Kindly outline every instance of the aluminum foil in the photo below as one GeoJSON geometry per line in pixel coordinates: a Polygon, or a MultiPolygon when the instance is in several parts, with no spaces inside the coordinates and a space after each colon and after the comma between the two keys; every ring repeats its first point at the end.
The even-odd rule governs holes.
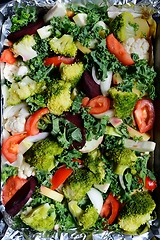
{"type": "MultiPolygon", "coordinates": [[[[88,240],[90,239],[97,240],[147,240],[160,239],[160,190],[158,187],[155,193],[155,199],[157,203],[157,219],[150,222],[150,230],[138,236],[126,235],[119,233],[104,231],[99,233],[97,232],[91,232],[81,233],[76,230],[78,229],[70,229],[69,233],[61,232],[54,232],[49,234],[51,235],[46,235],[46,233],[38,233],[32,232],[26,228],[21,231],[16,231],[12,229],[12,221],[11,217],[6,214],[2,203],[0,203],[0,239],[5,240],[9,240],[13,239],[18,240],[32,240],[30,239],[39,240],[88,240]]],[[[123,5],[130,8],[131,4],[135,12],[141,11],[141,7],[148,6],[151,10],[154,18],[157,22],[157,36],[154,44],[155,46],[155,67],[158,74],[156,81],[160,80],[159,78],[160,74],[160,14],[160,0],[108,0],[108,6],[119,6],[119,9],[123,5]]],[[[2,51],[4,39],[8,36],[10,27],[11,26],[10,17],[14,12],[14,5],[18,3],[24,3],[28,5],[35,5],[38,7],[42,7],[49,8],[55,4],[56,4],[56,0],[14,0],[9,2],[0,8],[0,52],[2,51]]],[[[160,159],[160,131],[155,131],[155,142],[158,143],[158,147],[156,148],[154,160],[152,166],[155,170],[158,175],[158,180],[160,184],[160,165],[158,159],[160,159]]],[[[58,0],[61,2],[68,4],[75,3],[84,4],[84,5],[88,2],[99,4],[105,4],[99,0],[58,0]]],[[[159,86],[157,97],[159,107],[160,101],[160,88],[159,86]]],[[[2,101],[2,95],[1,98],[1,104],[3,104],[2,101]]],[[[157,122],[159,125],[159,117],[157,122]]]]}

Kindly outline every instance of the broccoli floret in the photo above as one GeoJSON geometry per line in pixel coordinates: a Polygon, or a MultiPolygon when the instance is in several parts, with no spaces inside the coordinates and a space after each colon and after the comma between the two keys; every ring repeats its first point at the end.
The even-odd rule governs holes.
{"type": "Polygon", "coordinates": [[[124,41],[129,38],[134,37],[135,37],[137,31],[139,26],[138,24],[134,22],[134,18],[132,14],[129,12],[123,12],[117,16],[116,17],[116,18],[111,21],[110,26],[111,29],[114,34],[120,41],[124,41]]]}
{"type": "Polygon", "coordinates": [[[118,90],[114,88],[110,88],[108,92],[108,93],[113,100],[113,106],[115,109],[115,116],[122,119],[126,118],[130,116],[138,99],[138,95],[132,92],[126,92],[118,91],[118,90]]]}
{"type": "Polygon", "coordinates": [[[57,142],[47,137],[43,140],[41,140],[33,144],[31,148],[25,153],[24,157],[26,162],[30,164],[32,166],[39,170],[51,171],[55,166],[55,156],[56,156],[62,153],[63,149],[63,148],[60,147],[57,142]]]}
{"type": "Polygon", "coordinates": [[[55,214],[55,210],[53,205],[49,205],[48,202],[37,207],[32,209],[31,211],[24,213],[22,213],[20,217],[21,219],[25,224],[38,231],[43,231],[52,230],[54,227],[55,223],[55,219],[56,215],[55,214]]]}
{"type": "Polygon", "coordinates": [[[96,182],[97,184],[102,183],[103,180],[105,176],[105,172],[104,163],[102,160],[101,154],[99,150],[95,150],[93,151],[88,153],[84,160],[84,163],[90,170],[91,171],[95,174],[95,177],[97,182],[96,182]]]}
{"type": "Polygon", "coordinates": [[[70,200],[80,201],[86,194],[90,189],[91,187],[95,182],[96,181],[95,176],[92,172],[87,169],[83,168],[84,169],[79,169],[75,170],[75,171],[67,180],[64,185],[63,190],[65,197],[70,200]]]}
{"type": "Polygon", "coordinates": [[[68,111],[72,104],[71,93],[71,84],[68,82],[64,82],[63,80],[59,80],[52,83],[47,90],[47,106],[50,112],[51,113],[57,115],[61,115],[64,111],[68,111]]]}
{"type": "Polygon", "coordinates": [[[56,54],[60,54],[64,56],[73,57],[75,57],[77,53],[77,49],[76,45],[73,40],[73,37],[71,35],[65,34],[60,38],[57,38],[55,37],[49,41],[49,43],[51,50],[55,52],[56,54]]]}
{"type": "Polygon", "coordinates": [[[62,80],[70,82],[72,87],[75,87],[79,81],[82,75],[84,70],[84,66],[82,62],[75,62],[77,63],[69,64],[63,64],[63,62],[60,66],[60,70],[61,78],[62,80]]]}
{"type": "Polygon", "coordinates": [[[82,228],[84,230],[88,229],[94,226],[95,224],[98,219],[99,214],[98,213],[94,206],[89,206],[84,210],[80,207],[78,206],[78,202],[73,200],[68,203],[68,206],[71,213],[78,223],[82,228]]]}
{"type": "Polygon", "coordinates": [[[36,82],[32,80],[32,79],[27,76],[20,81],[18,82],[13,82],[10,88],[9,87],[7,103],[9,105],[14,105],[18,104],[23,100],[27,99],[28,97],[32,96],[37,93],[42,92],[45,88],[45,81],[36,82]]]}
{"type": "Polygon", "coordinates": [[[137,231],[140,226],[145,224],[146,223],[150,220],[151,220],[151,215],[156,206],[156,205],[150,194],[147,192],[135,192],[131,197],[131,201],[130,199],[122,209],[119,216],[118,221],[120,228],[127,232],[132,233],[137,231]]]}
{"type": "Polygon", "coordinates": [[[130,149],[124,148],[118,148],[120,149],[116,149],[110,150],[106,152],[106,156],[107,156],[109,160],[114,161],[114,172],[119,175],[123,175],[124,171],[128,168],[134,169],[134,164],[135,164],[137,160],[137,156],[136,156],[135,152],[130,149]]]}
{"type": "Polygon", "coordinates": [[[80,216],[78,220],[79,224],[82,228],[84,230],[88,229],[92,227],[94,227],[95,224],[98,219],[99,215],[95,207],[94,206],[90,206],[86,208],[84,213],[80,216]]]}
{"type": "Polygon", "coordinates": [[[25,35],[24,37],[17,42],[14,43],[12,47],[12,49],[13,53],[17,56],[21,56],[23,59],[23,61],[26,61],[31,59],[37,56],[37,52],[33,49],[33,47],[36,43],[35,39],[34,39],[33,35],[25,35]]]}

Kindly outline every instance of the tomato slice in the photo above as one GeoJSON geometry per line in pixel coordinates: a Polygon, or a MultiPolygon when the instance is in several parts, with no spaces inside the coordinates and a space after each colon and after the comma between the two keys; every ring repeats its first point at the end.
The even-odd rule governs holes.
{"type": "Polygon", "coordinates": [[[16,135],[11,136],[5,141],[4,142],[2,145],[2,153],[7,160],[11,163],[12,163],[17,160],[18,149],[19,143],[28,135],[25,133],[17,133],[19,134],[14,134],[16,135]]]}
{"type": "Polygon", "coordinates": [[[154,106],[151,100],[141,99],[142,100],[138,100],[134,109],[134,115],[137,126],[138,124],[138,128],[140,132],[140,133],[144,133],[148,131],[153,128],[153,126],[155,118],[155,113],[154,106]]]}
{"type": "Polygon", "coordinates": [[[145,188],[151,191],[153,191],[157,186],[157,181],[155,180],[150,180],[152,179],[148,176],[146,176],[145,181],[145,188]]]}
{"type": "Polygon", "coordinates": [[[84,98],[82,101],[82,105],[85,105],[85,107],[89,107],[90,108],[89,113],[92,114],[97,114],[102,113],[106,111],[110,108],[110,99],[102,95],[99,95],[91,99],[89,101],[86,99],[88,98],[84,98]],[[87,100],[88,102],[87,104],[87,100]]]}
{"type": "Polygon", "coordinates": [[[111,35],[107,36],[106,41],[107,47],[111,54],[114,54],[115,56],[123,65],[128,66],[134,64],[134,62],[131,57],[129,53],[125,50],[124,46],[115,38],[113,34],[109,34],[111,35]]]}
{"type": "Polygon", "coordinates": [[[21,178],[17,176],[12,176],[8,178],[2,190],[2,203],[5,205],[13,196],[28,180],[26,179],[21,178]]]}
{"type": "Polygon", "coordinates": [[[44,115],[48,113],[49,113],[49,112],[48,108],[43,108],[38,110],[30,116],[27,120],[25,126],[25,130],[29,136],[37,135],[39,133],[38,124],[39,119],[44,115]]]}
{"type": "Polygon", "coordinates": [[[120,204],[118,200],[111,194],[113,193],[109,193],[109,194],[104,203],[101,211],[100,216],[107,219],[107,223],[110,225],[115,221],[118,215],[118,212],[120,208],[120,204]]]}
{"type": "Polygon", "coordinates": [[[73,170],[72,168],[66,168],[66,166],[64,165],[58,169],[53,176],[51,180],[52,185],[51,188],[53,190],[54,190],[60,186],[61,184],[65,182],[68,177],[72,174],[73,170]]]}
{"type": "Polygon", "coordinates": [[[9,64],[14,64],[16,61],[16,59],[10,49],[8,48],[9,49],[5,49],[2,53],[1,57],[0,58],[0,62],[5,62],[9,64]]]}
{"type": "Polygon", "coordinates": [[[61,63],[67,64],[71,64],[75,62],[75,58],[70,58],[62,56],[53,56],[55,57],[46,58],[44,62],[45,67],[46,65],[50,65],[55,64],[53,65],[58,67],[61,63]]]}

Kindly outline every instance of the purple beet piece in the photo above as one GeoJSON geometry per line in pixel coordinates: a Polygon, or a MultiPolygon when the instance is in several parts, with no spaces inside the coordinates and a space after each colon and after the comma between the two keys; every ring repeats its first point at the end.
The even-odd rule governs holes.
{"type": "Polygon", "coordinates": [[[20,38],[24,37],[23,36],[28,34],[29,35],[35,34],[37,30],[37,29],[41,28],[44,24],[43,18],[42,20],[41,18],[39,19],[35,22],[32,22],[28,24],[29,25],[23,27],[19,30],[15,32],[9,34],[7,38],[12,41],[14,42],[20,38]]]}
{"type": "Polygon", "coordinates": [[[82,136],[82,142],[74,141],[73,142],[73,147],[77,149],[82,148],[85,144],[86,140],[85,135],[85,130],[83,120],[80,114],[79,113],[75,114],[69,113],[71,112],[66,112],[64,116],[64,118],[71,122],[73,124],[78,128],[80,129],[82,136]]]}
{"type": "Polygon", "coordinates": [[[87,97],[92,98],[97,97],[95,96],[101,95],[101,92],[100,87],[93,79],[89,71],[87,70],[85,70],[82,76],[80,84],[82,85],[80,86],[82,90],[86,95],[87,97]]]}
{"type": "Polygon", "coordinates": [[[5,206],[5,210],[9,215],[13,217],[14,216],[19,212],[29,199],[32,195],[34,191],[37,184],[37,179],[34,177],[30,177],[26,183],[20,188],[6,204],[5,206]]]}

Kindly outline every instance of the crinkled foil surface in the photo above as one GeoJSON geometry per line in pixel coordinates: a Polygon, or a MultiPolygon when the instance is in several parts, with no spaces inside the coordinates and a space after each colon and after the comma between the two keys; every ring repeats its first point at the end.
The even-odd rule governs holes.
{"type": "MultiPolygon", "coordinates": [[[[138,236],[125,235],[118,233],[105,231],[100,233],[94,232],[81,233],[76,230],[78,229],[70,229],[69,233],[62,232],[64,233],[54,232],[47,236],[46,233],[38,233],[31,232],[27,229],[24,229],[22,232],[13,230],[12,227],[12,219],[5,213],[3,205],[0,202],[0,239],[5,240],[13,240],[11,239],[20,240],[53,240],[87,240],[91,239],[96,240],[133,240],[151,240],[160,239],[160,214],[158,214],[158,219],[150,222],[150,231],[138,236]]],[[[0,9],[0,52],[2,51],[4,39],[8,36],[11,24],[10,21],[10,16],[12,15],[14,6],[17,3],[24,3],[28,5],[35,5],[41,7],[49,8],[57,2],[53,0],[13,0],[4,5],[0,9]]],[[[147,6],[153,9],[153,13],[158,24],[157,33],[158,37],[157,44],[156,55],[158,55],[158,63],[157,65],[158,69],[158,73],[160,70],[160,0],[108,0],[108,6],[116,5],[123,6],[121,5],[128,4],[126,5],[134,4],[133,11],[139,11],[139,6],[147,6]]],[[[74,3],[85,4],[89,1],[94,3],[101,4],[101,0],[59,0],[59,2],[63,2],[69,4],[74,3]]],[[[155,193],[158,194],[157,202],[158,206],[158,212],[160,209],[160,189],[155,193]]],[[[159,174],[158,178],[160,179],[160,162],[158,165],[154,164],[154,166],[158,167],[159,174]]],[[[1,114],[2,112],[2,105],[1,107],[1,114]]],[[[159,150],[157,155],[159,157],[159,150]]],[[[160,144],[158,146],[160,149],[160,144]]],[[[158,77],[159,79],[159,73],[158,77]]]]}

